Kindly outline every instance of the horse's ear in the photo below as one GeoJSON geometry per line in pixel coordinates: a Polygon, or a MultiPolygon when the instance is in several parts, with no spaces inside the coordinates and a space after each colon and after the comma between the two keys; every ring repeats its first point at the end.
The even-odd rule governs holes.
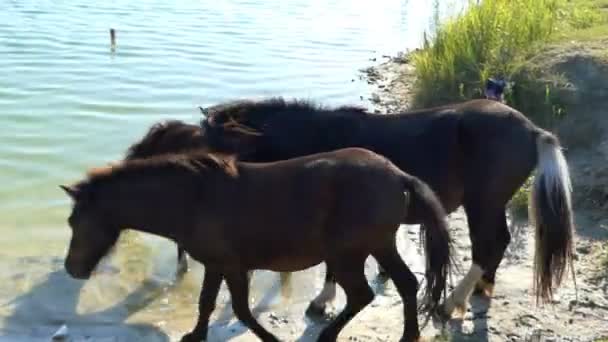
{"type": "Polygon", "coordinates": [[[75,186],[59,185],[60,188],[64,190],[71,199],[75,201],[78,199],[80,192],[80,190],[76,187],[75,186]]]}

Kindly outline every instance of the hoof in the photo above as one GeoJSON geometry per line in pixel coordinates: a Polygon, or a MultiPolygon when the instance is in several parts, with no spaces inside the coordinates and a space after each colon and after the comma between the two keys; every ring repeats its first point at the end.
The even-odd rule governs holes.
{"type": "Polygon", "coordinates": [[[387,282],[390,278],[389,274],[384,270],[382,269],[380,269],[377,275],[377,280],[382,283],[383,283],[387,282]]]}
{"type": "Polygon", "coordinates": [[[467,310],[466,303],[454,303],[451,309],[444,304],[439,305],[437,310],[437,314],[441,319],[443,321],[447,321],[453,318],[458,319],[463,319],[465,314],[467,310]]]}
{"type": "Polygon", "coordinates": [[[474,292],[475,295],[491,298],[493,296],[494,288],[494,284],[484,280],[483,278],[476,283],[476,286],[474,292]]]}
{"type": "Polygon", "coordinates": [[[203,342],[207,340],[201,337],[202,338],[200,338],[196,336],[192,333],[189,333],[185,335],[180,339],[180,342],[203,342]]]}
{"type": "Polygon", "coordinates": [[[444,304],[440,304],[434,311],[433,313],[433,317],[439,321],[439,322],[444,323],[450,320],[451,318],[451,313],[448,313],[444,304]]]}
{"type": "Polygon", "coordinates": [[[326,305],[320,305],[314,302],[311,302],[305,312],[306,316],[313,319],[323,320],[327,320],[331,318],[331,314],[326,311],[326,305]]]}
{"type": "Polygon", "coordinates": [[[400,339],[400,342],[428,342],[430,341],[428,338],[420,336],[416,337],[404,337],[400,339]]]}
{"type": "Polygon", "coordinates": [[[454,311],[452,314],[452,317],[458,319],[464,319],[464,317],[467,311],[466,305],[464,304],[459,304],[455,306],[454,311]]]}

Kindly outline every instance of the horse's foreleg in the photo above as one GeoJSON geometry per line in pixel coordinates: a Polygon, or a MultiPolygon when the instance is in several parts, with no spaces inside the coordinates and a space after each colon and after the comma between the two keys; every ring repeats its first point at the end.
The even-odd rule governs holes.
{"type": "Polygon", "coordinates": [[[221,273],[211,269],[206,269],[199,300],[199,317],[195,328],[189,333],[182,337],[181,342],[199,342],[207,339],[208,328],[210,315],[211,315],[215,308],[216,301],[220,288],[223,277],[222,277],[221,273]]]}
{"type": "Polygon", "coordinates": [[[280,342],[277,338],[258,323],[253,316],[249,307],[248,298],[249,289],[247,272],[231,272],[226,274],[225,277],[228,288],[232,298],[232,307],[235,314],[240,321],[246,326],[259,338],[264,342],[280,342]]]}
{"type": "Polygon", "coordinates": [[[314,300],[311,301],[306,311],[306,315],[311,316],[324,316],[326,313],[326,308],[327,304],[332,302],[335,298],[336,294],[336,280],[332,270],[328,264],[327,264],[324,285],[321,291],[314,300]]]}

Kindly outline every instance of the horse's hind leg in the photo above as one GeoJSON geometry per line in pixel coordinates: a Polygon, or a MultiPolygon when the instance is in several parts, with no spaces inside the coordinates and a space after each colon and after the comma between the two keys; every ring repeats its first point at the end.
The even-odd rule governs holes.
{"type": "Polygon", "coordinates": [[[369,286],[364,273],[364,268],[366,256],[340,256],[335,263],[330,264],[337,281],[343,288],[347,298],[347,302],[345,307],[341,313],[321,332],[317,341],[322,342],[332,342],[336,340],[340,332],[352,318],[370,303],[371,303],[374,297],[374,293],[369,286]]]}
{"type": "Polygon", "coordinates": [[[258,323],[252,314],[249,307],[248,298],[249,289],[247,272],[232,272],[225,274],[225,279],[232,298],[232,304],[233,310],[238,319],[254,333],[259,338],[264,342],[280,342],[277,338],[258,323]]]}
{"type": "Polygon", "coordinates": [[[326,271],[324,285],[320,293],[310,303],[306,311],[306,315],[316,317],[321,317],[325,316],[326,312],[326,308],[327,304],[331,302],[335,299],[336,293],[336,280],[332,270],[326,262],[326,271]]]}
{"type": "Polygon", "coordinates": [[[388,275],[393,281],[397,290],[403,301],[404,305],[404,329],[401,341],[416,341],[420,336],[417,314],[417,296],[418,282],[415,276],[403,261],[393,243],[390,249],[372,254],[388,275]]]}
{"type": "Polygon", "coordinates": [[[489,205],[492,203],[499,203],[493,195],[489,195],[485,198],[476,192],[473,197],[468,200],[465,198],[465,209],[468,221],[472,250],[472,265],[469,271],[447,298],[444,305],[444,313],[450,317],[455,309],[462,316],[466,311],[467,302],[475,287],[487,270],[494,274],[509,240],[504,236],[506,231],[506,220],[503,225],[497,225],[499,216],[504,218],[504,206],[500,205],[489,205]]]}
{"type": "Polygon", "coordinates": [[[208,331],[209,319],[215,308],[216,299],[220,289],[222,279],[222,275],[218,272],[210,269],[206,269],[199,299],[199,317],[196,325],[193,331],[184,336],[181,340],[181,342],[198,342],[202,340],[206,340],[208,331]]]}
{"type": "Polygon", "coordinates": [[[475,292],[486,296],[491,297],[493,293],[496,272],[504,256],[507,247],[510,242],[511,238],[504,209],[501,210],[503,211],[497,212],[497,218],[495,222],[496,232],[495,248],[493,249],[493,253],[489,256],[481,279],[476,284],[475,292]]]}

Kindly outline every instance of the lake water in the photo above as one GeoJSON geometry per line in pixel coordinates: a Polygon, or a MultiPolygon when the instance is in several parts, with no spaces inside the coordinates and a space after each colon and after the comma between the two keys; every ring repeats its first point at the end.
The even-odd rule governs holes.
{"type": "MultiPolygon", "coordinates": [[[[463,1],[422,1],[392,0],[362,1],[340,0],[317,1],[201,0],[163,1],[157,0],[92,2],[88,1],[0,0],[0,167],[0,279],[1,341],[47,340],[50,333],[66,322],[91,336],[105,336],[102,327],[131,321],[119,335],[126,340],[138,340],[149,334],[160,341],[164,335],[178,336],[191,325],[203,269],[197,264],[181,283],[171,287],[175,265],[175,246],[166,241],[139,234],[130,234],[96,277],[85,283],[71,280],[63,270],[62,261],[70,234],[65,222],[71,205],[57,185],[77,180],[88,167],[115,160],[157,120],[172,118],[194,122],[200,119],[197,107],[242,97],[281,96],[307,98],[329,104],[364,104],[370,90],[359,78],[359,70],[383,61],[381,56],[420,46],[423,31],[432,29],[439,19],[461,9],[463,1]],[[110,50],[109,27],[117,29],[116,51],[110,50]]],[[[318,276],[321,267],[296,275],[293,302],[305,303],[322,283],[318,276]]],[[[260,272],[253,280],[252,298],[264,297],[277,283],[276,274],[260,272]]],[[[233,319],[229,307],[224,313],[226,320],[233,319]]],[[[224,291],[219,302],[229,301],[224,291]]]]}

